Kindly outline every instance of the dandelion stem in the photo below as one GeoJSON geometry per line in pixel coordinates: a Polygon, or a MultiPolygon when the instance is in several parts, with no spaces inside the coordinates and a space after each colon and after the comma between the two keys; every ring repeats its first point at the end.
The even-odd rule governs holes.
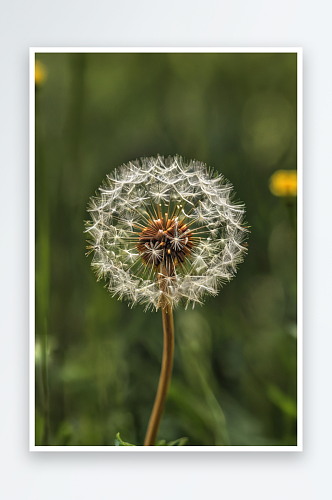
{"type": "Polygon", "coordinates": [[[162,308],[163,332],[164,343],[163,348],[163,355],[161,371],[157,392],[148,427],[144,442],[144,446],[153,446],[155,443],[162,415],[171,377],[172,371],[174,347],[174,327],[172,306],[168,304],[162,308]]]}

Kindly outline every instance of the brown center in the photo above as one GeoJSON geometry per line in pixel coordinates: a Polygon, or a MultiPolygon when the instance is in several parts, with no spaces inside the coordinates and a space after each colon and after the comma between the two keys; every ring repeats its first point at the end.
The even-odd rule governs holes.
{"type": "Polygon", "coordinates": [[[162,274],[167,274],[167,276],[174,276],[176,265],[182,266],[186,258],[190,256],[192,249],[194,245],[192,232],[188,227],[183,220],[178,220],[178,217],[167,219],[162,217],[156,220],[149,220],[147,227],[145,227],[139,236],[139,242],[136,246],[141,255],[143,262],[147,265],[153,267],[157,270],[159,269],[162,274]]]}

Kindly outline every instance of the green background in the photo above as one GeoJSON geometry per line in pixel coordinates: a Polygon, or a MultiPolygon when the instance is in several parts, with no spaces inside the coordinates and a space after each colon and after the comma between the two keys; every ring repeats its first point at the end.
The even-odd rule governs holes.
{"type": "Polygon", "coordinates": [[[269,190],[269,178],[276,169],[296,169],[296,54],[55,54],[36,54],[47,70],[47,80],[36,89],[36,445],[113,445],[117,431],[125,441],[142,445],[158,382],[162,350],[161,313],[144,312],[140,306],[133,309],[111,297],[101,282],[97,282],[90,267],[91,257],[85,258],[86,237],[83,221],[89,218],[86,209],[88,201],[109,172],[119,165],[143,156],[172,155],[203,161],[225,175],[233,183],[238,199],[245,203],[250,231],[248,254],[235,279],[224,287],[216,298],[208,298],[204,306],[185,311],[179,307],[175,312],[175,354],[173,376],[158,437],[169,441],[187,435],[188,445],[296,445],[296,199],[275,198],[269,190]]]}

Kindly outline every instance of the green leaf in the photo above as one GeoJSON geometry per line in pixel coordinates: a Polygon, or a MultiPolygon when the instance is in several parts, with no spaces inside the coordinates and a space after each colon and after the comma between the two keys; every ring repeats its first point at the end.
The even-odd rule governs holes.
{"type": "Polygon", "coordinates": [[[157,441],[155,445],[156,446],[183,446],[187,443],[188,439],[187,437],[183,437],[176,440],[168,442],[168,443],[164,440],[157,441]]]}
{"type": "MultiPolygon", "coordinates": [[[[168,442],[165,441],[167,440],[160,440],[156,442],[155,446],[183,446],[187,443],[188,439],[187,437],[183,437],[176,440],[168,442]]],[[[136,445],[125,442],[124,442],[120,436],[120,435],[119,431],[116,435],[115,442],[115,446],[136,446],[136,445]]]]}
{"type": "Polygon", "coordinates": [[[284,393],[279,387],[273,384],[269,384],[267,390],[267,394],[270,400],[286,414],[294,418],[298,417],[297,416],[297,412],[296,401],[292,398],[284,393]]]}
{"type": "Polygon", "coordinates": [[[120,435],[119,431],[116,435],[115,442],[115,446],[137,446],[123,441],[120,436],[120,435]]]}
{"type": "Polygon", "coordinates": [[[167,446],[184,446],[188,441],[188,437],[183,437],[176,440],[170,442],[165,445],[167,446]]]}
{"type": "Polygon", "coordinates": [[[156,442],[155,445],[156,446],[165,446],[166,444],[166,440],[160,440],[156,442]]]}

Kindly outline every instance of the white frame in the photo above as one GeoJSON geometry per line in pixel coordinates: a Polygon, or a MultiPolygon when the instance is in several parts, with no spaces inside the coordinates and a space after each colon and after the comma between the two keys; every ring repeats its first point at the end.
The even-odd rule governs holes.
{"type": "Polygon", "coordinates": [[[275,451],[279,452],[290,451],[303,451],[303,285],[303,52],[301,47],[211,47],[112,47],[30,47],[29,74],[29,195],[29,329],[29,451],[62,451],[125,452],[179,452],[206,451],[219,452],[250,451],[275,451]],[[297,283],[298,287],[297,304],[297,324],[298,330],[297,345],[297,446],[227,446],[151,447],[137,446],[133,447],[119,446],[35,446],[35,439],[35,112],[35,53],[70,53],[68,52],[85,53],[189,53],[297,53],[297,162],[298,178],[297,215],[298,219],[297,240],[297,283]]]}

